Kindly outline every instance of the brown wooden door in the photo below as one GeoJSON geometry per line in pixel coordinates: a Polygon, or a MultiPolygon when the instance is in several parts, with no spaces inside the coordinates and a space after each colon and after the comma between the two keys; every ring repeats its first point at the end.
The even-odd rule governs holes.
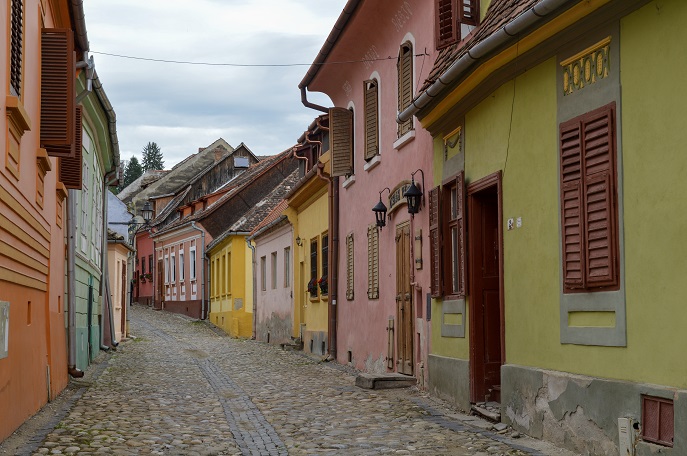
{"type": "Polygon", "coordinates": [[[413,375],[414,370],[413,349],[413,333],[414,335],[412,296],[410,282],[410,225],[406,223],[396,227],[396,280],[397,332],[397,371],[402,374],[413,375]]]}
{"type": "Polygon", "coordinates": [[[502,364],[502,339],[501,288],[501,234],[499,230],[499,199],[496,185],[469,195],[469,237],[470,295],[470,310],[471,398],[473,402],[490,401],[500,402],[500,368],[502,364]]]}

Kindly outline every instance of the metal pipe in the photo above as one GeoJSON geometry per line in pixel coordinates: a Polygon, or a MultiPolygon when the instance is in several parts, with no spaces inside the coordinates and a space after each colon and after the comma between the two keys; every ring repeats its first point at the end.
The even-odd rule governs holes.
{"type": "Polygon", "coordinates": [[[205,232],[201,229],[196,226],[195,221],[191,221],[191,227],[196,230],[200,231],[202,239],[202,251],[201,282],[201,320],[205,320],[208,316],[207,307],[205,301],[206,273],[206,269],[205,271],[207,256],[206,258],[205,245],[205,232]]]}
{"type": "Polygon", "coordinates": [[[75,229],[76,207],[76,190],[68,190],[67,229],[67,281],[68,329],[68,344],[69,348],[68,355],[68,374],[75,378],[80,378],[84,376],[84,372],[76,368],[76,324],[75,293],[75,229]]]}
{"type": "Polygon", "coordinates": [[[248,246],[251,250],[252,279],[253,297],[253,322],[252,337],[254,340],[257,339],[257,309],[258,311],[257,302],[257,282],[256,271],[257,267],[256,262],[256,247],[252,245],[251,238],[249,237],[245,239],[248,246]]]}
{"type": "Polygon", "coordinates": [[[304,86],[302,87],[301,88],[301,101],[304,106],[313,109],[326,113],[330,112],[329,111],[326,107],[316,104],[315,104],[307,100],[307,96],[306,87],[304,86]]]}
{"type": "Polygon", "coordinates": [[[397,115],[397,122],[402,124],[426,106],[450,85],[461,77],[481,59],[496,50],[505,43],[516,37],[530,27],[542,21],[547,16],[567,3],[572,4],[580,0],[542,0],[529,9],[506,24],[460,57],[422,93],[412,101],[410,106],[397,115]]]}
{"type": "Polygon", "coordinates": [[[302,157],[298,155],[297,154],[299,148],[297,147],[293,147],[292,150],[292,157],[297,159],[300,160],[304,160],[305,162],[305,166],[304,173],[307,173],[308,169],[308,165],[309,161],[307,157],[302,157]]]}

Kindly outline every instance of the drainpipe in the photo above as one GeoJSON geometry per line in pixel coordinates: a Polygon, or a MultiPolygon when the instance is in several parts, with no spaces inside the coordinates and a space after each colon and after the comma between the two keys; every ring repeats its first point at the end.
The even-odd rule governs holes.
{"type": "MultiPolygon", "coordinates": [[[[299,160],[304,160],[305,162],[304,174],[308,173],[308,158],[297,155],[298,149],[298,147],[293,147],[292,152],[292,157],[299,160]]],[[[306,131],[306,135],[307,137],[307,133],[306,131]]]]}
{"type": "Polygon", "coordinates": [[[205,232],[201,229],[196,226],[195,221],[191,221],[191,227],[201,233],[202,241],[202,253],[201,282],[202,280],[201,289],[201,320],[207,319],[208,314],[205,299],[206,275],[206,262],[207,258],[205,250],[205,232]]]}
{"type": "Polygon", "coordinates": [[[251,260],[252,268],[252,277],[253,299],[253,322],[252,339],[255,340],[257,339],[257,282],[256,271],[257,267],[256,262],[256,248],[252,244],[252,238],[248,236],[245,240],[248,246],[251,250],[252,262],[251,260]]]}
{"type": "Polygon", "coordinates": [[[307,100],[307,95],[306,86],[302,86],[301,89],[301,101],[304,106],[313,109],[326,113],[330,112],[329,111],[326,107],[316,104],[315,104],[307,100]]]}
{"type": "Polygon", "coordinates": [[[410,106],[397,115],[397,122],[402,124],[431,102],[435,98],[440,95],[443,90],[464,75],[482,58],[496,50],[510,40],[536,24],[543,21],[552,12],[568,4],[578,3],[578,0],[542,0],[503,26],[497,31],[465,53],[457,60],[443,73],[418,97],[412,101],[410,106]]]}
{"type": "Polygon", "coordinates": [[[68,344],[69,348],[68,355],[68,374],[75,378],[80,378],[84,376],[84,372],[76,368],[76,333],[75,290],[75,230],[76,208],[76,190],[68,190],[68,197],[67,224],[67,261],[68,323],[68,344]]]}

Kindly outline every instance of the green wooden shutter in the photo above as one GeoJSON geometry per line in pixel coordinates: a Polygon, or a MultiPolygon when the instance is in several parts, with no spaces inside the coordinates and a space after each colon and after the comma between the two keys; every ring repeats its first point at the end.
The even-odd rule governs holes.
{"type": "Polygon", "coordinates": [[[332,176],[345,176],[353,173],[352,165],[353,143],[353,113],[347,109],[338,107],[334,107],[329,109],[331,155],[332,165],[332,176]]]}
{"type": "Polygon", "coordinates": [[[369,80],[364,82],[365,139],[365,160],[370,160],[379,153],[379,133],[378,110],[378,90],[377,81],[373,80],[369,80]]]}

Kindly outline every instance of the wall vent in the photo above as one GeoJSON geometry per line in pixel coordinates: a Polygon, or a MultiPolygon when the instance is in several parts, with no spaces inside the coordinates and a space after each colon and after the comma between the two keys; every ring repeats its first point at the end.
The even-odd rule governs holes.
{"type": "Polygon", "coordinates": [[[642,395],[642,439],[646,441],[665,446],[672,447],[674,438],[674,407],[671,399],[642,395]]]}
{"type": "Polygon", "coordinates": [[[9,307],[10,303],[5,301],[0,301],[0,359],[8,357],[9,328],[9,307]]]}

